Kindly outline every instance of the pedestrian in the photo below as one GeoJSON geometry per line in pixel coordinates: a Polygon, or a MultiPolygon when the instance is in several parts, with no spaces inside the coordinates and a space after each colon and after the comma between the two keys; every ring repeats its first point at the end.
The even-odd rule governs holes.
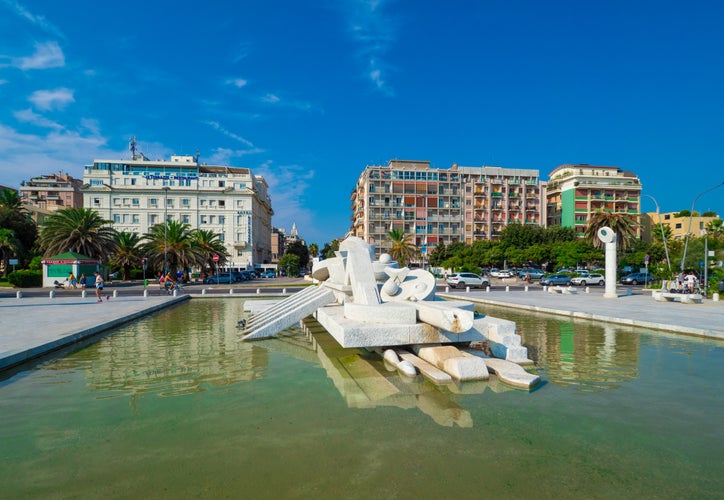
{"type": "Polygon", "coordinates": [[[176,287],[176,282],[173,277],[171,272],[169,271],[166,276],[165,278],[165,282],[164,282],[166,290],[168,294],[171,294],[172,292],[176,287]]]}
{"type": "Polygon", "coordinates": [[[86,273],[82,273],[80,277],[79,282],[80,285],[82,290],[84,291],[86,287],[87,282],[87,278],[85,274],[86,273]]]}
{"type": "Polygon", "coordinates": [[[75,277],[73,272],[70,272],[68,279],[68,284],[69,288],[77,289],[77,281],[75,277]]]}
{"type": "Polygon", "coordinates": [[[100,274],[97,272],[94,273],[95,277],[95,285],[97,300],[97,302],[102,302],[102,293],[104,285],[104,281],[100,274]]]}
{"type": "Polygon", "coordinates": [[[697,278],[693,271],[690,271],[689,275],[686,276],[686,282],[689,292],[690,293],[694,293],[695,287],[696,289],[697,278]]]}

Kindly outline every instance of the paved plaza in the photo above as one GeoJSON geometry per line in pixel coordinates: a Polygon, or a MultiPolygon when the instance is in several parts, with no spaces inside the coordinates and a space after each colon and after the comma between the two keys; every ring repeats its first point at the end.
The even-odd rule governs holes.
{"type": "MultiPolygon", "coordinates": [[[[0,370],[10,367],[115,327],[193,297],[203,297],[200,293],[185,294],[175,297],[163,294],[153,294],[145,298],[142,289],[123,291],[98,304],[92,291],[84,299],[80,293],[72,296],[7,298],[0,298],[0,370]]],[[[580,288],[576,294],[553,294],[545,292],[539,287],[531,287],[531,291],[496,289],[492,292],[455,290],[438,294],[439,296],[465,300],[505,307],[511,307],[684,334],[724,339],[724,300],[717,302],[707,300],[702,304],[688,304],[656,302],[648,292],[638,291],[630,296],[624,288],[617,299],[603,298],[603,288],[592,288],[589,294],[580,288]]],[[[242,294],[222,294],[227,298],[242,298],[242,294]]]]}

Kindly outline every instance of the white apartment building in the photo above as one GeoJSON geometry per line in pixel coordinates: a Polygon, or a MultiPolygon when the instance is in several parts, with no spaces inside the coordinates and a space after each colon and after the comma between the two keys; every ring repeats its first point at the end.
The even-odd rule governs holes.
{"type": "Polygon", "coordinates": [[[97,160],[84,167],[83,184],[83,206],[98,212],[101,217],[112,221],[116,230],[144,235],[154,225],[162,222],[165,218],[188,224],[194,229],[210,230],[218,234],[225,245],[234,267],[245,268],[271,262],[272,205],[264,177],[254,174],[247,168],[199,164],[197,156],[172,156],[170,161],[152,160],[134,154],[134,160],[97,160]]]}

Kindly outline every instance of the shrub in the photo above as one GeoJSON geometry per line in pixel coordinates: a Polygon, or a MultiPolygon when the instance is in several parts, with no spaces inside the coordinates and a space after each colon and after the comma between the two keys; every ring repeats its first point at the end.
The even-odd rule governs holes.
{"type": "Polygon", "coordinates": [[[8,281],[14,286],[19,288],[40,287],[42,286],[42,271],[30,270],[19,270],[8,274],[8,281]]]}

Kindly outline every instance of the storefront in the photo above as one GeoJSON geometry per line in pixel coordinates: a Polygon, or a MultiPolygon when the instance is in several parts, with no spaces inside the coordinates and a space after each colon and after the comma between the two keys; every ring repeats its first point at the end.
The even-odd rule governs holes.
{"type": "Polygon", "coordinates": [[[75,252],[68,252],[57,255],[42,260],[43,268],[43,287],[54,287],[56,282],[63,283],[69,276],[72,273],[79,282],[81,274],[85,274],[87,278],[87,287],[92,287],[95,280],[94,273],[101,270],[101,261],[86,256],[75,252]]]}

